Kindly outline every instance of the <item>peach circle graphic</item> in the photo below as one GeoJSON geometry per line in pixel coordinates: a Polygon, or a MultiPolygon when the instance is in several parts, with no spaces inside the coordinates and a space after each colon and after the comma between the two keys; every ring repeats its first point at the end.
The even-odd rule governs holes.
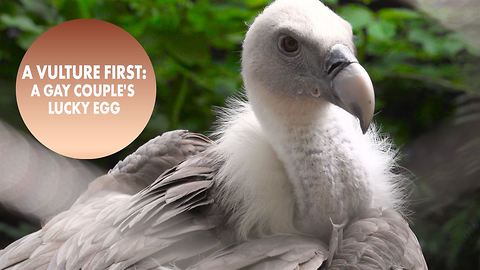
{"type": "Polygon", "coordinates": [[[27,51],[21,63],[17,76],[16,92],[19,111],[30,132],[46,147],[64,156],[80,159],[92,159],[107,156],[119,151],[132,142],[143,130],[151,117],[156,97],[156,80],[151,62],[143,47],[128,33],[119,27],[107,22],[93,19],[79,19],[66,22],[52,28],[40,36],[27,51]]]}

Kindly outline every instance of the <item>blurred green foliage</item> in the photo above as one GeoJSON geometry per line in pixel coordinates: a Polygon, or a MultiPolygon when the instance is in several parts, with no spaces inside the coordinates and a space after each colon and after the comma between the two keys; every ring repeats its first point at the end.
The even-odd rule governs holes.
{"type": "MultiPolygon", "coordinates": [[[[108,167],[149,139],[169,129],[183,128],[203,132],[208,131],[215,116],[211,106],[222,106],[226,98],[241,90],[240,63],[241,42],[248,26],[254,17],[269,1],[263,0],[234,0],[230,1],[196,0],[97,1],[93,0],[17,0],[0,2],[0,103],[2,109],[1,118],[20,128],[24,128],[16,107],[14,88],[17,69],[25,51],[38,36],[48,29],[64,21],[79,18],[95,18],[105,20],[120,26],[130,33],[142,44],[152,60],[157,80],[157,103],[151,120],[139,139],[121,153],[98,162],[108,167]]],[[[373,0],[353,1],[325,0],[325,2],[351,23],[355,34],[359,58],[366,66],[375,84],[377,96],[377,120],[385,131],[391,134],[399,145],[406,144],[415,137],[440,125],[454,110],[453,98],[478,86],[478,80],[468,72],[473,51],[454,34],[447,31],[423,14],[402,5],[386,5],[382,2],[373,0]]],[[[430,256],[440,255],[438,240],[422,239],[430,256]]],[[[453,258],[435,258],[439,265],[446,261],[460,261],[460,257],[456,252],[453,258]]],[[[451,230],[457,220],[453,220],[445,226],[445,230],[451,230]]],[[[458,240],[459,246],[453,246],[454,253],[461,249],[464,242],[458,240]]],[[[0,232],[6,228],[0,222],[0,232]]]]}

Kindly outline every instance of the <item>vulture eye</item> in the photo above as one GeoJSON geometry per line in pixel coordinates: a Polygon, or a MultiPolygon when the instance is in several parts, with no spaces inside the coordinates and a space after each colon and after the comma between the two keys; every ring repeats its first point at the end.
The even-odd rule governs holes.
{"type": "Polygon", "coordinates": [[[285,54],[289,56],[295,56],[299,51],[300,46],[297,40],[290,36],[281,36],[279,40],[279,47],[281,51],[285,54]]]}

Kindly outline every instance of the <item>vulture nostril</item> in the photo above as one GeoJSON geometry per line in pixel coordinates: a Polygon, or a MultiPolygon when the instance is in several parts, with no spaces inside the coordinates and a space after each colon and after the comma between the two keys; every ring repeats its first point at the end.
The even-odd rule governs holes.
{"type": "Polygon", "coordinates": [[[341,66],[342,66],[343,62],[336,62],[334,63],[328,68],[327,73],[328,74],[330,75],[334,70],[341,66]]]}
{"type": "Polygon", "coordinates": [[[321,95],[320,89],[319,88],[315,88],[311,91],[311,95],[315,97],[320,97],[321,95]]]}

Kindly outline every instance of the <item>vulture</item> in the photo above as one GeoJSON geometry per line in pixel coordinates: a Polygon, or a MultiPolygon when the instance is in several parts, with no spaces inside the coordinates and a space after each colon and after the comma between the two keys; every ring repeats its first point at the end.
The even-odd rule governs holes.
{"type": "Polygon", "coordinates": [[[370,127],[374,111],[374,95],[372,83],[366,70],[357,62],[350,25],[318,0],[277,0],[272,3],[256,18],[247,31],[242,50],[242,75],[246,96],[229,102],[227,109],[222,110],[212,141],[205,136],[183,130],[171,131],[151,140],[118,164],[106,174],[93,181],[72,207],[47,221],[41,229],[15,242],[0,252],[0,270],[56,269],[81,270],[122,269],[334,269],[427,269],[419,243],[402,214],[404,196],[402,190],[403,177],[395,172],[395,156],[388,141],[380,136],[374,127],[370,127]]]}

